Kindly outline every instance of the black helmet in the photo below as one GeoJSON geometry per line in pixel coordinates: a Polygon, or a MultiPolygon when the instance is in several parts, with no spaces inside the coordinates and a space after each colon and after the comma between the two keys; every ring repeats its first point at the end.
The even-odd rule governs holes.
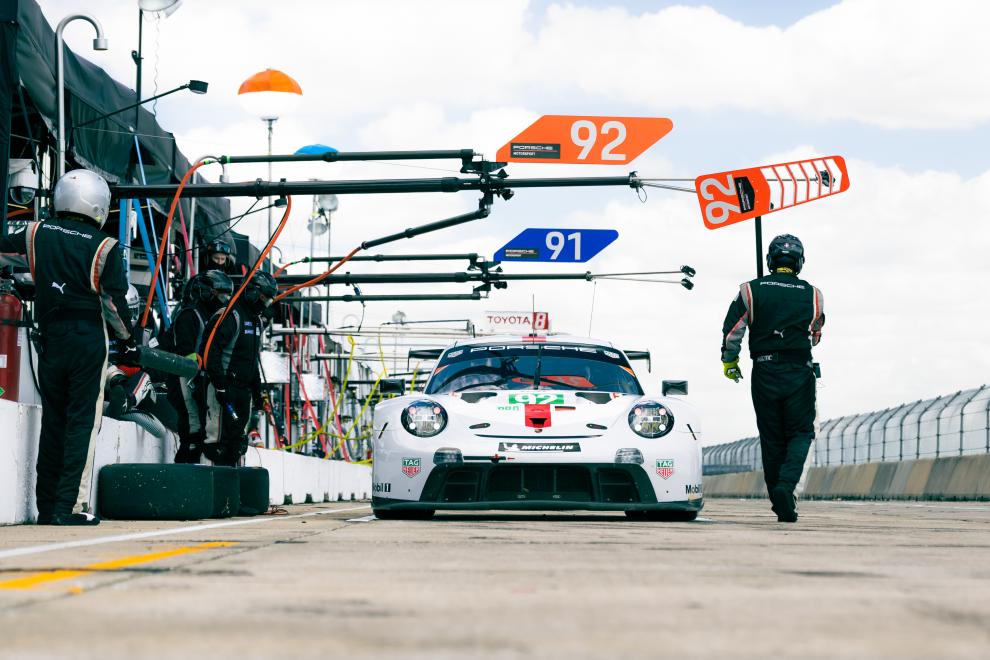
{"type": "Polygon", "coordinates": [[[278,292],[277,283],[275,279],[270,273],[259,270],[254,274],[244,292],[245,301],[255,306],[262,307],[266,307],[271,304],[278,292]],[[262,297],[268,299],[263,301],[262,297]]]}
{"type": "Polygon", "coordinates": [[[207,249],[208,254],[221,253],[228,255],[232,255],[233,250],[227,242],[219,238],[209,242],[207,249]]]}
{"type": "Polygon", "coordinates": [[[787,234],[776,236],[770,243],[767,255],[767,264],[771,272],[782,267],[791,268],[795,273],[799,273],[805,261],[803,244],[797,237],[787,234]]]}
{"type": "Polygon", "coordinates": [[[182,297],[183,302],[189,304],[194,304],[206,302],[212,299],[214,291],[213,285],[211,279],[205,274],[201,273],[192,277],[186,285],[182,297]]]}
{"type": "Polygon", "coordinates": [[[210,270],[195,277],[203,277],[208,281],[212,291],[215,295],[218,301],[225,304],[230,298],[233,293],[234,288],[233,283],[229,276],[218,270],[210,270]]]}
{"type": "Polygon", "coordinates": [[[232,272],[236,261],[236,257],[230,244],[223,240],[218,238],[210,242],[207,247],[206,254],[207,255],[205,268],[210,270],[215,269],[221,269],[226,272],[232,272]],[[222,255],[221,259],[218,255],[222,255]]]}

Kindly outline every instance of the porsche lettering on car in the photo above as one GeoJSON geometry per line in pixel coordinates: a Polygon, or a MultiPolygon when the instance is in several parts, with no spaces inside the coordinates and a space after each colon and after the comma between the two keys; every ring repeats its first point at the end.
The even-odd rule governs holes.
{"type": "MultiPolygon", "coordinates": [[[[372,504],[378,518],[429,518],[438,510],[591,510],[624,511],[628,516],[667,520],[693,520],[702,508],[700,426],[697,416],[681,396],[670,393],[647,395],[630,364],[627,354],[608,343],[590,339],[558,336],[494,337],[460,342],[442,352],[422,392],[403,395],[378,403],[374,413],[374,482],[391,486],[375,489],[372,504]]],[[[686,383],[673,380],[672,392],[686,393],[686,383]]]]}

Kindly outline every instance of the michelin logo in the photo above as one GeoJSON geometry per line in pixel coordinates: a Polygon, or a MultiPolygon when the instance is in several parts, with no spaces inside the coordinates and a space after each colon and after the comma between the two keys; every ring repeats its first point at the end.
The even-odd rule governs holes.
{"type": "Polygon", "coordinates": [[[499,451],[516,452],[581,452],[579,443],[531,443],[499,442],[499,451]]]}

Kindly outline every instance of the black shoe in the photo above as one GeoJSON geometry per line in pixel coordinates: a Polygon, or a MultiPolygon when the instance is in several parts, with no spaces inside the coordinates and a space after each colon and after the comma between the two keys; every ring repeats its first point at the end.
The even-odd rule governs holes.
{"type": "Polygon", "coordinates": [[[86,513],[72,513],[68,514],[53,514],[50,524],[58,526],[94,526],[100,524],[100,518],[94,515],[86,513]]]}
{"type": "Polygon", "coordinates": [[[793,494],[786,489],[779,486],[771,490],[770,497],[772,504],[772,510],[777,514],[778,522],[785,522],[792,523],[797,522],[798,518],[793,494]]]}
{"type": "Polygon", "coordinates": [[[36,525],[49,525],[53,524],[52,521],[53,517],[52,514],[45,514],[39,513],[36,520],[36,525]]]}
{"type": "Polygon", "coordinates": [[[115,386],[111,386],[108,398],[108,404],[105,415],[116,420],[125,412],[127,401],[127,394],[123,387],[115,386]]]}
{"type": "Polygon", "coordinates": [[[195,464],[199,463],[202,454],[202,450],[199,445],[190,444],[188,445],[181,445],[176,454],[174,460],[175,463],[180,464],[195,464]]]}

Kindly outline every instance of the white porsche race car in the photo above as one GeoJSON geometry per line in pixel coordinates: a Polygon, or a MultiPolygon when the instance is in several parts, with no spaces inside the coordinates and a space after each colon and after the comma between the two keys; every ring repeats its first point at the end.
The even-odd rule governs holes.
{"type": "Polygon", "coordinates": [[[674,393],[687,394],[684,381],[663,381],[664,396],[646,396],[625,354],[607,342],[564,336],[474,338],[443,350],[422,394],[403,395],[377,404],[374,413],[373,511],[379,519],[429,518],[438,510],[622,510],[629,516],[665,520],[693,520],[703,506],[700,426],[694,411],[674,393]]]}

